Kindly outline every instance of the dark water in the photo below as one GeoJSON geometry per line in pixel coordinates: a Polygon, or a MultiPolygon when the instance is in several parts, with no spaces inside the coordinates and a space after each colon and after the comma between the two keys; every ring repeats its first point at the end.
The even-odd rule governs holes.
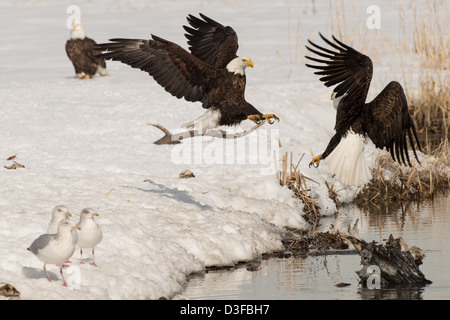
{"type": "Polygon", "coordinates": [[[395,238],[402,237],[409,246],[417,246],[423,250],[426,256],[420,268],[426,278],[434,282],[429,285],[417,288],[385,289],[374,290],[362,288],[358,283],[359,279],[355,272],[361,269],[360,256],[356,254],[338,254],[322,256],[309,256],[305,258],[274,258],[263,260],[259,271],[248,271],[245,267],[230,271],[214,271],[192,278],[183,294],[188,299],[250,299],[281,299],[285,300],[306,299],[450,299],[450,195],[440,195],[432,201],[419,204],[411,204],[406,208],[390,213],[367,214],[353,207],[341,209],[337,218],[320,220],[325,231],[332,222],[339,231],[356,224],[361,238],[367,241],[375,241],[384,243],[391,233],[395,238]],[[336,287],[337,283],[349,283],[347,287],[336,287]]]}

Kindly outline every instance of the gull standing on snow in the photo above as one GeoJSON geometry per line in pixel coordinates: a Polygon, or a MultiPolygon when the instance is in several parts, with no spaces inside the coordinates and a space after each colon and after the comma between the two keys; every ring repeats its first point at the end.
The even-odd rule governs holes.
{"type": "Polygon", "coordinates": [[[58,230],[56,234],[43,234],[34,241],[27,250],[29,250],[45,263],[43,269],[49,281],[51,281],[46,269],[46,264],[54,264],[60,267],[60,273],[64,282],[63,285],[67,286],[62,270],[64,264],[74,253],[76,244],[76,240],[73,235],[72,230],[75,228],[80,229],[80,225],[75,225],[72,221],[66,218],[66,219],[61,220],[58,226],[58,230]]]}
{"type": "MultiPolygon", "coordinates": [[[[48,226],[47,230],[47,234],[56,234],[57,232],[59,223],[64,219],[71,217],[72,215],[69,211],[67,207],[63,205],[59,205],[54,208],[52,215],[52,218],[48,226]]],[[[78,234],[76,228],[72,228],[72,234],[74,239],[74,243],[76,244],[78,240],[78,234]]],[[[69,259],[66,263],[70,263],[69,259]]]]}
{"type": "Polygon", "coordinates": [[[100,228],[93,218],[100,215],[90,208],[86,208],[81,211],[79,225],[82,227],[78,235],[78,242],[77,244],[80,249],[81,259],[81,263],[83,263],[82,258],[82,253],[83,248],[92,248],[92,260],[91,265],[96,266],[94,258],[94,250],[96,246],[102,239],[102,232],[100,228]]]}

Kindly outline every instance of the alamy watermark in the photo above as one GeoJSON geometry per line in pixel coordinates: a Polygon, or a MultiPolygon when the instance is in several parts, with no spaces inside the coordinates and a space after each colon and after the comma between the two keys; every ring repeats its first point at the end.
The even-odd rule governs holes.
{"type": "MultiPolygon", "coordinates": [[[[175,145],[171,152],[171,159],[174,164],[199,165],[203,164],[212,165],[220,165],[224,164],[229,165],[239,164],[256,165],[260,166],[260,171],[261,175],[272,175],[275,171],[275,162],[279,157],[279,129],[259,129],[238,138],[233,138],[234,134],[226,134],[226,136],[216,137],[210,137],[201,135],[186,139],[182,139],[182,143],[175,145]]],[[[179,140],[183,137],[183,133],[178,134],[173,134],[172,139],[179,140]]]]}
{"type": "Polygon", "coordinates": [[[368,289],[381,289],[381,274],[380,267],[375,265],[369,265],[366,270],[367,274],[371,275],[367,278],[366,285],[368,289]]]}
{"type": "Polygon", "coordinates": [[[66,13],[70,15],[66,20],[66,26],[68,29],[72,29],[72,24],[75,22],[80,23],[81,21],[81,8],[77,5],[71,5],[67,7],[66,12],[66,13]]]}
{"type": "Polygon", "coordinates": [[[379,6],[377,5],[371,5],[367,7],[366,12],[371,15],[367,18],[366,23],[367,28],[371,30],[376,29],[381,29],[381,10],[379,6]]]}

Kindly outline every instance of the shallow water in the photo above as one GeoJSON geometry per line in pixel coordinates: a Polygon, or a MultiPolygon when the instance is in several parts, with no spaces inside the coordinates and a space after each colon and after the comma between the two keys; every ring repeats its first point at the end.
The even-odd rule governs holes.
{"type": "Polygon", "coordinates": [[[395,238],[402,237],[409,246],[417,246],[423,250],[426,256],[420,269],[433,284],[418,288],[384,289],[374,290],[363,288],[358,284],[359,279],[355,272],[361,269],[359,254],[336,254],[330,255],[283,258],[272,258],[262,261],[260,271],[250,271],[243,267],[230,271],[211,271],[205,274],[193,277],[182,294],[188,299],[228,299],[232,300],[275,299],[291,300],[298,299],[450,299],[450,195],[437,196],[433,201],[419,204],[412,204],[407,208],[390,213],[367,214],[353,207],[342,208],[338,216],[332,219],[322,219],[321,228],[326,231],[332,223],[337,230],[343,230],[356,224],[361,238],[367,241],[375,241],[384,243],[391,233],[395,238]],[[351,285],[343,287],[336,287],[337,283],[346,283],[351,285]]]}

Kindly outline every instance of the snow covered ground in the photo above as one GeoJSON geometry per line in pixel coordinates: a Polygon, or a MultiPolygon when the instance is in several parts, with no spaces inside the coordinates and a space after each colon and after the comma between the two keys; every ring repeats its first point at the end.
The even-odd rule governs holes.
{"type": "MultiPolygon", "coordinates": [[[[331,35],[329,2],[297,1],[203,1],[199,0],[107,1],[12,0],[0,2],[2,41],[0,52],[0,180],[0,283],[10,283],[20,291],[22,299],[156,299],[162,296],[171,298],[179,292],[188,275],[212,265],[231,265],[239,261],[253,259],[264,253],[281,249],[282,227],[309,228],[301,216],[303,204],[292,197],[291,191],[278,185],[273,168],[272,153],[294,152],[294,162],[305,154],[300,166],[302,173],[321,184],[310,184],[324,214],[334,214],[336,209],[332,201],[328,199],[324,179],[332,180],[325,164],[316,169],[307,167],[312,155],[322,152],[333,132],[335,114],[330,99],[330,93],[304,65],[304,45],[309,37],[316,39],[318,31],[331,35]],[[79,6],[86,34],[100,43],[115,37],[149,38],[152,33],[187,47],[182,26],[187,14],[203,13],[235,29],[240,39],[239,53],[252,57],[256,67],[247,71],[247,100],[263,112],[276,114],[282,120],[272,125],[265,124],[253,134],[237,141],[197,137],[176,145],[153,145],[163,132],[147,124],[158,123],[171,130],[205,112],[199,105],[178,100],[168,94],[145,73],[117,62],[107,62],[111,76],[85,81],[76,80],[64,48],[69,33],[65,22],[72,15],[65,10],[72,4],[79,6]],[[48,282],[42,269],[43,264],[27,248],[36,237],[45,232],[53,207],[64,203],[74,215],[75,223],[82,208],[92,207],[101,214],[96,219],[103,229],[103,240],[96,249],[97,268],[88,264],[78,265],[79,251],[71,258],[80,269],[80,286],[73,290],[63,287],[57,267],[49,265],[48,270],[54,281],[48,282]],[[24,167],[13,170],[4,169],[13,162],[5,160],[13,154],[24,167]],[[196,178],[180,179],[179,172],[190,168],[196,178]],[[223,151],[224,157],[215,156],[223,151]]],[[[351,3],[352,23],[362,24],[368,38],[375,32],[398,38],[397,2],[375,0],[382,9],[382,30],[366,29],[367,7],[375,1],[351,3]]],[[[391,78],[392,60],[377,59],[370,97],[374,96],[391,78]]],[[[350,202],[356,191],[334,182],[346,201],[350,202]]],[[[379,152],[368,144],[367,160],[373,161],[379,152]]],[[[402,1],[400,5],[409,10],[408,1],[402,1]]],[[[251,128],[251,123],[242,123],[242,129],[251,128]]]]}

